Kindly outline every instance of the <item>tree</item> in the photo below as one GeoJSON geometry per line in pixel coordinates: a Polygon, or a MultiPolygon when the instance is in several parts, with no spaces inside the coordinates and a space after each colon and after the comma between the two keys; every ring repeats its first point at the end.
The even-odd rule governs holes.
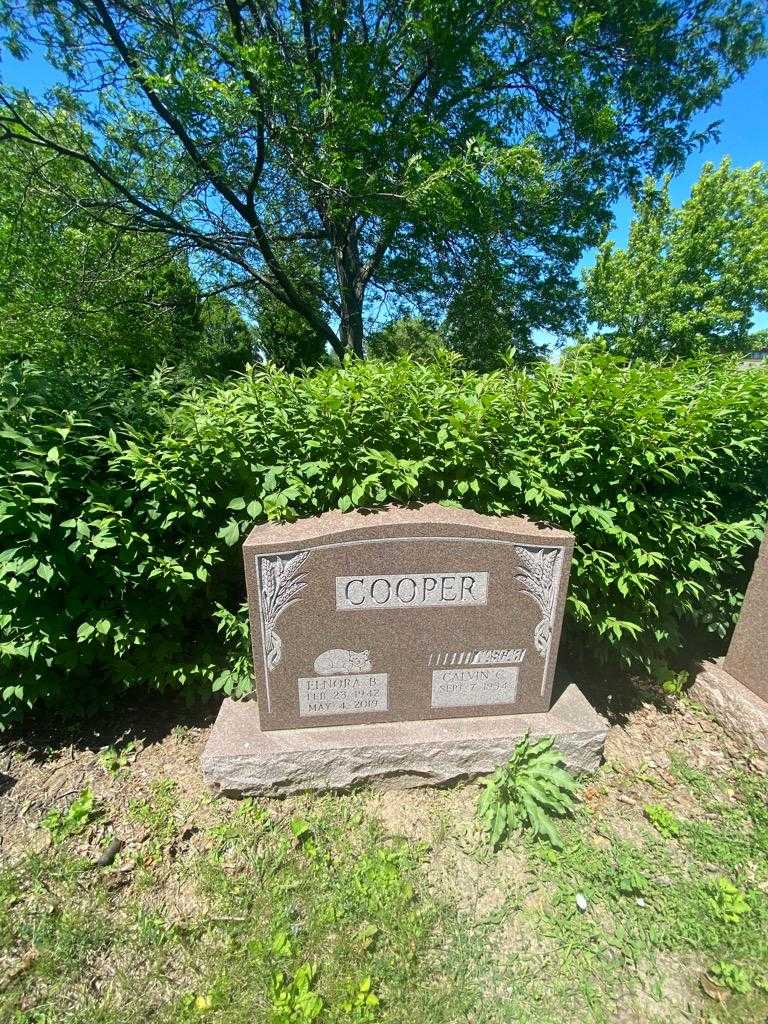
{"type": "Polygon", "coordinates": [[[182,364],[182,370],[187,368],[197,376],[207,376],[222,377],[233,372],[242,371],[247,364],[259,361],[255,332],[246,322],[238,309],[231,300],[220,294],[203,297],[200,307],[200,316],[202,331],[200,339],[182,364]]]}
{"type": "Polygon", "coordinates": [[[431,361],[439,349],[447,347],[447,342],[440,329],[428,319],[417,315],[404,315],[394,319],[389,323],[369,333],[366,345],[366,354],[376,358],[393,359],[407,355],[418,361],[431,361]]]}
{"type": "Polygon", "coordinates": [[[579,285],[572,275],[563,276],[539,260],[521,259],[518,264],[519,271],[513,279],[497,253],[483,251],[473,262],[463,283],[450,300],[443,328],[450,347],[461,355],[466,366],[480,370],[496,368],[508,351],[514,349],[517,363],[531,363],[542,356],[544,350],[532,340],[532,327],[537,326],[552,330],[563,331],[578,324],[576,293],[579,285]],[[526,270],[531,278],[525,281],[526,270]]]}
{"type": "Polygon", "coordinates": [[[519,0],[181,0],[0,0],[6,43],[17,56],[40,44],[65,80],[53,98],[85,120],[90,145],[63,144],[54,133],[26,118],[23,97],[7,87],[2,94],[0,124],[9,142],[71,154],[109,186],[92,200],[98,210],[117,211],[141,230],[159,231],[208,259],[205,269],[229,287],[258,285],[304,319],[340,356],[348,349],[363,355],[367,305],[378,291],[407,300],[432,295],[444,303],[460,284],[479,244],[502,252],[512,282],[523,259],[548,263],[550,273],[565,281],[586,245],[597,244],[613,198],[639,176],[675,165],[708,133],[691,133],[691,117],[717,100],[726,86],[745,71],[763,48],[763,9],[759,0],[646,0],[634,5],[611,0],[551,0],[535,5],[519,0]],[[305,258],[298,271],[292,257],[298,245],[305,258]]]}
{"type": "Polygon", "coordinates": [[[326,347],[324,339],[305,319],[265,290],[256,293],[253,309],[255,324],[256,343],[260,351],[268,360],[289,371],[304,369],[320,364],[326,356],[326,347]]]}
{"type": "Polygon", "coordinates": [[[668,177],[660,184],[647,180],[637,200],[625,250],[607,241],[600,247],[594,268],[585,274],[588,316],[604,336],[609,349],[631,357],[689,356],[704,351],[744,351],[755,343],[750,337],[756,310],[768,308],[768,171],[759,163],[748,169],[733,168],[727,158],[718,168],[706,163],[689,197],[677,210],[670,203],[668,177]]]}
{"type": "MultiPolygon", "coordinates": [[[[101,223],[80,203],[80,196],[89,195],[93,181],[80,162],[42,151],[0,147],[0,359],[30,354],[39,362],[86,361],[93,359],[147,373],[161,360],[211,374],[243,365],[251,356],[247,327],[229,300],[215,296],[206,300],[182,255],[170,248],[164,234],[131,234],[121,222],[101,223]]],[[[59,119],[58,137],[71,137],[78,129],[67,119],[59,119]]]]}
{"type": "MultiPolygon", "coordinates": [[[[290,371],[303,369],[320,364],[326,357],[326,338],[302,316],[264,288],[256,287],[245,297],[250,318],[255,324],[256,343],[260,352],[265,358],[290,371]]],[[[307,261],[306,255],[299,246],[294,244],[291,251],[286,250],[284,257],[285,266],[293,279],[305,282],[305,297],[313,312],[315,320],[323,319],[317,295],[320,284],[320,274],[318,268],[307,261]]]]}

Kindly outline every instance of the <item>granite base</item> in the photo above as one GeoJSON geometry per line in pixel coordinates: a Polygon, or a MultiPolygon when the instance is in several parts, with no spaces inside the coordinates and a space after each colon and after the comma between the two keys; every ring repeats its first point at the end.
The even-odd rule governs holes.
{"type": "Polygon", "coordinates": [[[490,772],[507,760],[522,736],[529,732],[533,737],[552,736],[569,769],[582,773],[594,771],[600,764],[608,723],[594,710],[576,686],[571,683],[548,712],[540,714],[417,721],[260,732],[257,708],[253,702],[224,701],[201,759],[204,779],[220,795],[284,795],[311,790],[342,790],[364,783],[380,789],[403,789],[435,785],[490,772]]]}
{"type": "Polygon", "coordinates": [[[761,752],[768,753],[768,703],[724,670],[719,662],[704,662],[688,693],[694,699],[703,705],[726,731],[739,741],[750,743],[761,752]]]}

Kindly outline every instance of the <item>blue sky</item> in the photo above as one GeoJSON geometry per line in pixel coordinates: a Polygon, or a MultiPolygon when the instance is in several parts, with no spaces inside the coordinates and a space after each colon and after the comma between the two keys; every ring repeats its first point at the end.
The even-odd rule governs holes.
{"type": "MultiPolygon", "coordinates": [[[[734,164],[745,168],[759,161],[768,163],[768,60],[763,60],[754,66],[745,78],[731,87],[723,97],[722,102],[694,120],[695,129],[700,130],[715,121],[721,121],[719,142],[709,144],[700,152],[696,152],[690,156],[683,172],[675,177],[671,185],[671,197],[676,206],[689,196],[692,185],[698,177],[702,166],[708,161],[717,164],[726,156],[730,155],[734,164]]],[[[623,200],[615,207],[616,227],[612,235],[620,245],[625,242],[631,214],[631,206],[628,200],[623,200]]]]}
{"type": "MultiPolygon", "coordinates": [[[[704,164],[709,161],[717,164],[728,154],[736,166],[747,167],[759,161],[768,162],[768,60],[763,60],[754,66],[746,77],[732,86],[724,95],[720,103],[695,119],[694,127],[700,130],[714,121],[720,121],[720,139],[691,154],[683,171],[674,178],[671,184],[671,197],[676,206],[686,199],[704,164]]],[[[29,88],[34,94],[39,94],[55,82],[55,74],[40,55],[35,53],[26,62],[18,62],[3,52],[0,56],[0,77],[10,84],[29,88]]],[[[631,203],[623,198],[614,206],[615,226],[610,236],[621,246],[626,241],[631,214],[631,203]]],[[[768,328],[768,312],[756,317],[756,328],[768,328]]],[[[580,267],[592,265],[595,251],[589,251],[582,260],[580,267]]]]}

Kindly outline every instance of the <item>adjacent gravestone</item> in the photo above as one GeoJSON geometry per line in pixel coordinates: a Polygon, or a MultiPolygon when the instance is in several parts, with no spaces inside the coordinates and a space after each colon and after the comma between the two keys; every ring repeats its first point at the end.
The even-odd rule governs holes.
{"type": "Polygon", "coordinates": [[[599,757],[606,726],[573,686],[550,711],[552,688],[573,543],[573,535],[516,518],[492,518],[465,510],[430,504],[419,509],[395,508],[376,513],[332,513],[290,524],[256,526],[243,545],[258,704],[225,702],[204,756],[204,773],[213,786],[227,792],[287,792],[309,788],[341,787],[363,780],[390,780],[402,785],[435,782],[488,770],[507,758],[523,733],[556,734],[575,767],[592,768],[599,757]]]}
{"type": "Polygon", "coordinates": [[[749,738],[759,750],[768,752],[768,532],[763,539],[730,646],[723,662],[708,662],[703,665],[691,690],[693,696],[707,706],[724,727],[741,739],[749,738]]]}
{"type": "Polygon", "coordinates": [[[723,670],[740,682],[764,701],[768,701],[768,667],[765,662],[768,657],[768,532],[763,538],[731,643],[723,664],[723,670]]]}

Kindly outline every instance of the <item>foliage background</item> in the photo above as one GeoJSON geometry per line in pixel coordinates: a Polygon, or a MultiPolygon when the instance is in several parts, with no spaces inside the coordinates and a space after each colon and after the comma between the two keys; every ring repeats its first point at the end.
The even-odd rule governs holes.
{"type": "Polygon", "coordinates": [[[744,563],[762,529],[768,492],[768,372],[741,372],[732,361],[710,358],[661,366],[639,362],[629,368],[595,346],[577,349],[558,366],[541,364],[528,371],[508,367],[487,375],[462,371],[446,352],[430,363],[360,361],[298,377],[269,366],[230,380],[180,390],[170,373],[157,373],[138,385],[115,373],[41,372],[28,364],[11,364],[0,377],[0,523],[5,549],[0,555],[1,715],[6,722],[41,704],[79,710],[96,707],[116,688],[144,686],[243,692],[249,687],[239,543],[254,522],[411,500],[458,502],[491,515],[523,514],[574,530],[577,540],[567,611],[567,634],[604,658],[647,665],[678,647],[682,630],[694,624],[724,636],[738,604],[745,580],[744,563]]]}
{"type": "MultiPolygon", "coordinates": [[[[157,363],[167,359],[185,375],[220,375],[243,368],[253,357],[255,339],[237,308],[224,295],[205,296],[184,255],[174,250],[163,236],[129,231],[127,219],[83,209],[84,197],[94,203],[98,196],[92,177],[76,164],[63,158],[0,145],[0,364],[25,355],[59,375],[57,367],[67,363],[108,364],[117,369],[129,368],[137,375],[151,373],[157,363]],[[71,195],[64,197],[59,190],[65,187],[71,195]]],[[[78,131],[69,118],[60,118],[60,130],[70,136],[78,131]]]]}
{"type": "Polygon", "coordinates": [[[743,352],[762,343],[753,332],[756,313],[768,309],[768,172],[760,162],[748,168],[734,168],[726,157],[717,168],[706,163],[688,198],[677,210],[670,203],[668,175],[660,184],[648,178],[635,202],[627,246],[623,250],[607,240],[598,251],[595,266],[584,274],[587,320],[593,322],[610,349],[629,358],[687,357],[703,352],[743,352]]]}
{"type": "Polygon", "coordinates": [[[99,194],[76,195],[81,208],[168,238],[172,245],[196,254],[197,270],[233,295],[259,288],[296,314],[341,357],[350,349],[361,356],[375,309],[391,297],[455,320],[462,336],[480,323],[470,297],[478,283],[518,347],[528,348],[535,328],[566,334],[578,321],[578,286],[571,273],[587,247],[597,244],[611,219],[610,204],[647,175],[679,169],[690,153],[716,136],[716,126],[694,123],[766,51],[764,3],[753,0],[704,0],[692,7],[677,0],[619,4],[612,0],[526,2],[470,0],[262,5],[224,0],[141,0],[0,0],[0,46],[19,59],[40,55],[57,80],[36,105],[31,91],[0,83],[0,142],[11,149],[67,155],[88,171],[99,194]],[[78,118],[80,137],[61,131],[61,110],[78,118]]]}

